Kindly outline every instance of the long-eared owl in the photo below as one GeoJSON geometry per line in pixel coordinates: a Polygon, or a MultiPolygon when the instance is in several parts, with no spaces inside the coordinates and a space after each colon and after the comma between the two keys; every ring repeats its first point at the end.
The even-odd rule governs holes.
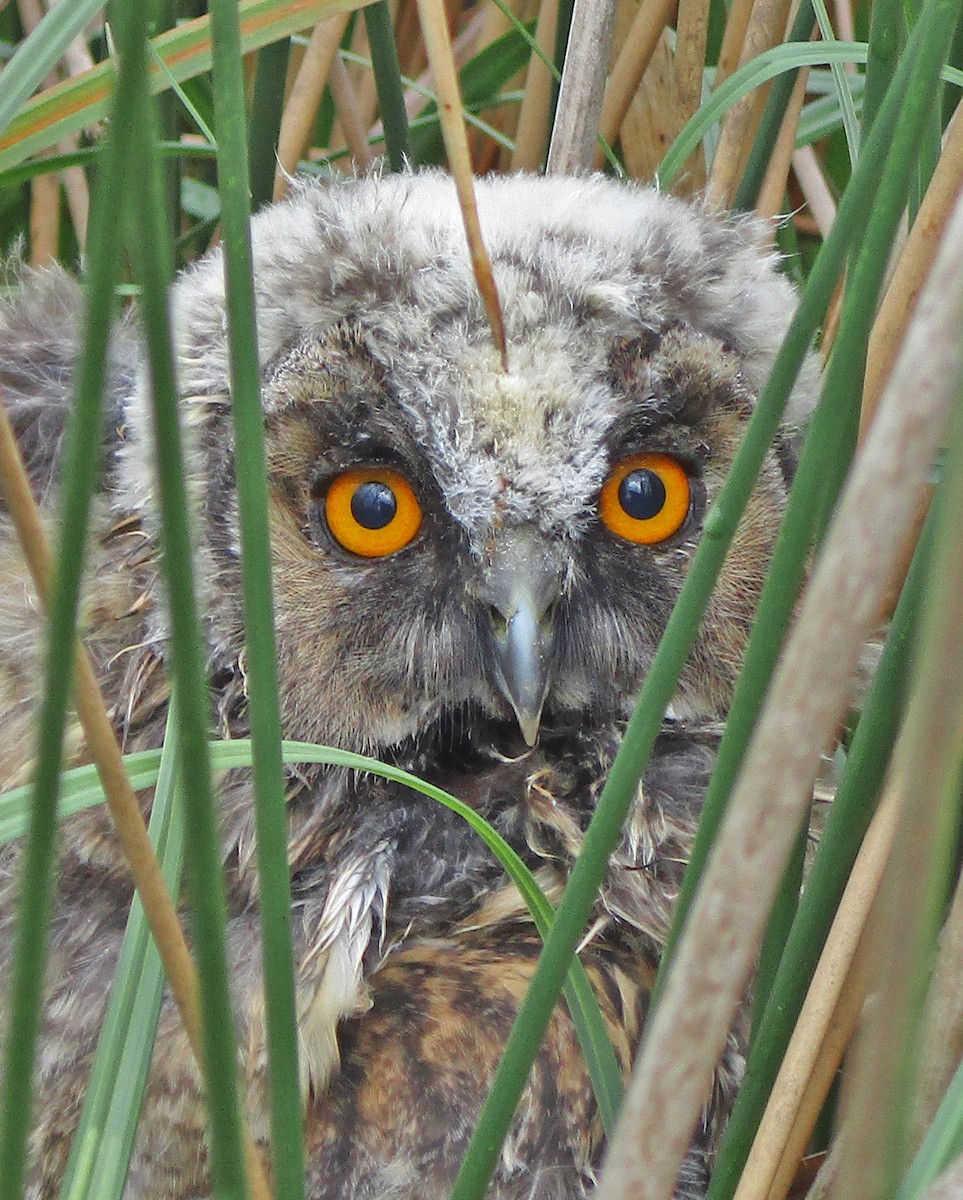
{"type": "MultiPolygon", "coordinates": [[[[476,289],[452,181],[437,173],[300,185],[291,198],[254,218],[253,241],[283,731],[288,738],[326,743],[384,758],[448,788],[496,825],[557,900],[691,558],[793,310],[794,297],[757,225],[607,179],[488,178],[476,184],[481,218],[507,327],[508,369],[503,369],[476,289]]],[[[540,943],[519,895],[476,835],[456,815],[397,785],[340,770],[299,767],[289,775],[288,808],[297,1008],[310,1200],[440,1200],[447,1195],[537,956],[540,943]]],[[[627,1073],[786,494],[792,441],[782,437],[770,453],[613,857],[582,954],[623,1068],[627,1073]]],[[[168,699],[149,402],[135,319],[125,320],[113,336],[105,445],[84,611],[89,645],[126,751],[159,745],[168,699]]],[[[217,251],[182,275],[173,292],[175,351],[208,651],[213,735],[230,738],[249,732],[222,256],[217,251]]],[[[122,935],[131,884],[104,810],[94,808],[65,822],[37,1085],[29,1196],[52,1197],[68,1156],[122,935]]],[[[0,387],[45,515],[55,514],[61,438],[79,337],[80,288],[59,270],[28,277],[0,315],[0,387]]],[[[490,1191],[498,1200],[576,1200],[589,1192],[604,1148],[592,1091],[566,1009],[557,1008],[490,1191]]],[[[126,1193],[133,1200],[179,1200],[208,1194],[200,1084],[177,1016],[166,1000],[126,1193]]],[[[219,787],[234,1002],[253,1131],[267,1137],[254,823],[249,775],[234,771],[219,787]]],[[[0,512],[0,788],[27,780],[42,636],[37,604],[5,513],[0,512]]],[[[680,1184],[680,1194],[700,1194],[716,1126],[738,1080],[735,1047],[720,1068],[680,1184]]],[[[0,989],[9,969],[19,850],[0,848],[0,989]]],[[[808,366],[789,410],[798,421],[813,387],[808,366]]],[[[68,762],[86,761],[82,731],[69,729],[68,762]]]]}

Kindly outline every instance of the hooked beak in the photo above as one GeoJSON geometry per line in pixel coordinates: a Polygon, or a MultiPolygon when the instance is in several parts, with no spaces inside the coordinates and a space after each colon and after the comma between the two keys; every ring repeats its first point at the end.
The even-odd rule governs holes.
{"type": "Polygon", "coordinates": [[[554,606],[561,592],[558,565],[552,561],[543,542],[533,530],[522,529],[503,533],[497,538],[495,549],[483,575],[481,598],[488,604],[491,627],[489,666],[491,680],[512,707],[527,745],[533,746],[537,738],[542,710],[551,679],[554,632],[554,606]]]}

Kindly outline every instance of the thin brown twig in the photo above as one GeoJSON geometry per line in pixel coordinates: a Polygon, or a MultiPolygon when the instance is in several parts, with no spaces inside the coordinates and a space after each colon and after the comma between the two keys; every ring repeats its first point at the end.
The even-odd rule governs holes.
{"type": "MultiPolygon", "coordinates": [[[[191,955],[126,770],[91,661],[78,637],[75,641],[75,705],[92,761],[96,764],[110,813],[167,976],[173,996],[199,1069],[203,1059],[198,979],[191,955]]],[[[46,608],[54,566],[46,535],[7,413],[0,403],[0,485],[40,601],[46,608]]],[[[258,1200],[271,1200],[271,1192],[255,1142],[244,1126],[246,1164],[252,1195],[258,1200]]]]}
{"type": "Polygon", "coordinates": [[[439,115],[449,165],[455,184],[463,217],[473,270],[486,311],[496,348],[500,355],[503,370],[508,371],[508,357],[505,327],[490,258],[483,241],[474,190],[471,164],[458,84],[455,62],[447,21],[432,0],[418,0],[423,35],[429,62],[434,77],[439,115]]]}
{"type": "Polygon", "coordinates": [[[797,131],[805,97],[808,78],[808,67],[800,70],[784,115],[776,141],[756,203],[756,213],[770,220],[784,211],[788,179],[793,160],[797,131]]]}
{"type": "Polygon", "coordinates": [[[286,104],[280,127],[278,145],[278,168],[275,178],[274,201],[281,199],[287,190],[289,176],[293,174],[308,144],[316,114],[350,15],[345,12],[315,26],[286,104]]]}
{"type": "Polygon", "coordinates": [[[870,337],[862,401],[861,436],[865,436],[904,335],[910,317],[963,184],[963,119],[958,109],[946,132],[942,153],[887,287],[870,337]]]}
{"type": "Polygon", "coordinates": [[[336,54],[332,62],[328,80],[335,107],[347,147],[350,151],[354,165],[363,170],[369,168],[373,160],[367,139],[366,127],[363,123],[358,98],[349,74],[340,57],[336,54]]]}

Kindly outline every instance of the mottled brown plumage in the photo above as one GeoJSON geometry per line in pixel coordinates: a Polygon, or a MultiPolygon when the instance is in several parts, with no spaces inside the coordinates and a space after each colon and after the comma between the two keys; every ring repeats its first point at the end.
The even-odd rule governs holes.
{"type": "MultiPolygon", "coordinates": [[[[502,372],[473,283],[451,183],[432,175],[307,187],[255,220],[254,241],[284,734],[384,756],[452,790],[494,823],[557,898],[578,848],[631,707],[794,303],[749,222],[724,222],[654,193],[601,180],[482,180],[478,199],[508,326],[510,372],[502,372]],[[421,512],[417,532],[397,550],[365,558],[340,544],[328,500],[344,472],[373,464],[407,480],[421,512]],[[655,452],[680,463],[689,488],[681,525],[652,545],[636,544],[605,526],[598,500],[610,472],[633,455],[655,452]]],[[[538,953],[538,941],[521,900],[477,837],[452,813],[387,782],[314,767],[290,774],[289,811],[298,1015],[311,1200],[441,1200],[447,1194],[538,953]]],[[[616,853],[582,954],[627,1072],[786,492],[791,453],[781,441],[768,460],[616,853]]],[[[159,744],[167,703],[149,421],[133,325],[115,336],[105,459],[85,607],[91,647],[126,750],[159,744]]],[[[66,822],[40,1060],[30,1197],[51,1197],[65,1164],[123,930],[130,886],[104,811],[93,810],[66,822]]],[[[216,733],[231,738],[248,732],[221,261],[217,253],[179,281],[174,303],[179,388],[188,434],[216,733]]],[[[559,1006],[500,1162],[491,1195],[502,1200],[578,1200],[590,1190],[603,1136],[568,1013],[559,1006]]],[[[51,515],[77,330],[77,289],[55,272],[30,281],[0,318],[0,385],[47,516],[51,515]]],[[[208,1193],[198,1080],[176,1014],[166,1001],[127,1196],[176,1200],[208,1193]]],[[[265,1066],[250,783],[236,772],[220,788],[237,1024],[252,1127],[266,1139],[265,1066]]],[[[7,521],[0,518],[0,788],[27,779],[41,618],[7,521]]],[[[679,1190],[700,1193],[715,1127],[731,1100],[739,1062],[735,1048],[721,1068],[679,1190]]],[[[9,965],[18,850],[0,848],[0,982],[9,965]]],[[[83,735],[70,730],[68,759],[84,761],[83,735]]],[[[793,404],[798,420],[812,386],[807,373],[793,404]]]]}

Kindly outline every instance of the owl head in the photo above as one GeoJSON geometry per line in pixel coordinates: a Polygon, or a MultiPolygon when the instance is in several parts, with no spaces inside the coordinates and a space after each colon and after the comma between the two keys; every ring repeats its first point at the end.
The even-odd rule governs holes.
{"type": "MultiPolygon", "coordinates": [[[[258,338],[269,476],[277,635],[284,734],[389,756],[429,735],[513,731],[531,745],[541,729],[597,726],[627,716],[647,670],[703,529],[793,311],[795,297],[752,221],[719,218],[652,190],[604,179],[490,178],[476,183],[480,217],[507,326],[508,370],[503,369],[473,277],[453,183],[440,173],[301,185],[290,200],[254,218],[253,243],[258,338]]],[[[215,668],[235,669],[243,644],[223,263],[217,251],[180,280],[174,302],[178,381],[189,438],[189,471],[199,519],[200,564],[215,668]]],[[[679,714],[715,718],[727,707],[785,499],[788,457],[778,444],[770,454],[678,689],[679,714]]],[[[123,478],[127,506],[145,512],[151,507],[147,405],[143,380],[133,402],[123,478]]],[[[791,419],[801,416],[814,383],[808,367],[791,405],[791,419]]]]}

